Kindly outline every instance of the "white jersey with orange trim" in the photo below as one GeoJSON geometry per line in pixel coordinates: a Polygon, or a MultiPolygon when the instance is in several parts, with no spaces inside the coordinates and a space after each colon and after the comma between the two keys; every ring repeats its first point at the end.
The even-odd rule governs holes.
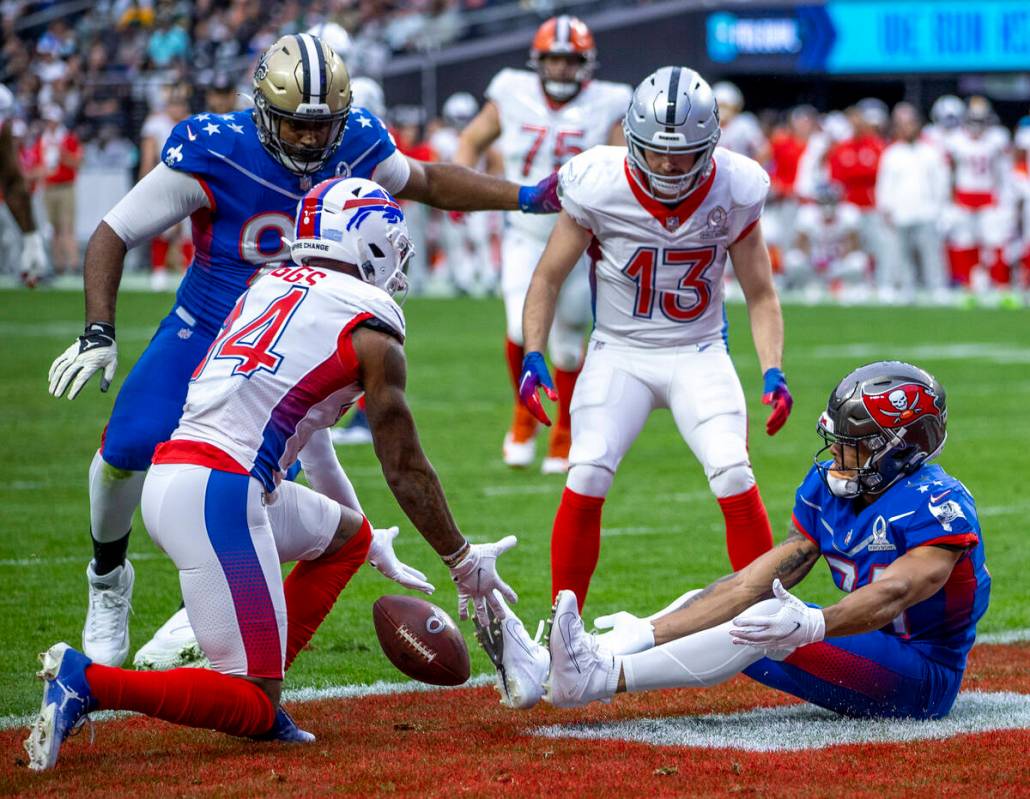
{"type": "Polygon", "coordinates": [[[594,267],[595,340],[627,343],[647,347],[674,346],[725,339],[726,330],[723,302],[723,280],[728,248],[749,233],[760,219],[770,182],[766,171],[750,158],[716,147],[714,166],[705,182],[674,209],[649,197],[631,176],[624,147],[597,147],[572,159],[559,171],[559,188],[563,208],[579,225],[592,232],[600,245],[601,258],[594,267]]]}
{"type": "Polygon", "coordinates": [[[954,200],[958,206],[976,208],[996,204],[1003,200],[1011,175],[1011,165],[1008,133],[999,128],[990,128],[978,136],[973,136],[964,130],[958,131],[947,140],[948,153],[953,165],[954,200]]]}
{"type": "MultiPolygon", "coordinates": [[[[539,76],[528,70],[503,69],[494,77],[486,91],[486,97],[497,106],[502,132],[497,144],[503,157],[506,178],[517,183],[535,183],[545,178],[574,156],[596,145],[608,143],[612,128],[622,121],[632,96],[630,85],[593,79],[571,100],[559,106],[552,104],[544,93],[539,76]]],[[[509,224],[527,234],[546,241],[554,224],[554,217],[513,213],[508,215],[509,224]]]]}
{"type": "Polygon", "coordinates": [[[303,266],[284,266],[260,278],[240,299],[193,376],[180,422],[169,441],[158,446],[153,463],[190,463],[253,475],[271,493],[315,430],[332,426],[364,392],[359,383],[359,367],[349,335],[361,323],[372,324],[404,341],[405,321],[401,309],[385,291],[346,274],[303,266]]]}

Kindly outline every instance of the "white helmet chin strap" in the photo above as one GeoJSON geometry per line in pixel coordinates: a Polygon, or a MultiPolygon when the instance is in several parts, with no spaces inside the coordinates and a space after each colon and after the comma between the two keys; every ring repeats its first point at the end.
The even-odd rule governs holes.
{"type": "Polygon", "coordinates": [[[556,100],[563,101],[568,100],[580,91],[581,84],[575,81],[566,81],[544,80],[543,84],[547,94],[556,100]]]}
{"type": "Polygon", "coordinates": [[[860,493],[859,481],[856,479],[849,479],[837,477],[827,472],[826,478],[828,487],[832,494],[838,498],[851,499],[858,497],[860,493]]]}

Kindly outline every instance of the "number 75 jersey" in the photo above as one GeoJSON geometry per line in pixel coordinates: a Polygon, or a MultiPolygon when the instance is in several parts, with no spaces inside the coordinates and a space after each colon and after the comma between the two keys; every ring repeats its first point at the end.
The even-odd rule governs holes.
{"type": "Polygon", "coordinates": [[[594,234],[602,253],[591,276],[596,340],[627,343],[645,347],[678,346],[726,339],[727,325],[723,306],[725,266],[729,247],[746,236],[759,222],[769,185],[769,176],[757,162],[719,147],[715,151],[713,168],[702,184],[674,208],[649,197],[631,176],[625,147],[602,146],[574,157],[559,172],[559,194],[564,211],[577,223],[594,234]]]}

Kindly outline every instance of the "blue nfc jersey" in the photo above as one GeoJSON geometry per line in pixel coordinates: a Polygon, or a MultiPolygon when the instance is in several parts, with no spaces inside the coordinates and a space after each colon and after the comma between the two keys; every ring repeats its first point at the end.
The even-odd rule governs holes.
{"type": "Polygon", "coordinates": [[[196,255],[177,293],[177,304],[196,319],[197,326],[211,335],[216,333],[240,296],[263,265],[290,260],[289,250],[282,238],[292,239],[296,206],[312,185],[335,176],[370,178],[376,167],[397,150],[384,124],[368,110],[353,107],[340,145],[322,170],[310,176],[298,176],[281,165],[261,145],[251,109],[222,115],[204,113],[190,117],[175,126],[161,153],[167,167],[194,176],[207,194],[209,207],[198,210],[191,217],[196,255]]]}
{"type": "Polygon", "coordinates": [[[797,492],[793,514],[796,527],[819,546],[838,588],[849,593],[874,581],[898,558],[919,546],[948,545],[966,548],[945,584],[936,594],[909,608],[881,631],[920,646],[928,657],[951,668],[964,669],[966,655],[974,642],[976,625],[988,606],[991,579],[985,565],[984,549],[975,502],[965,486],[937,465],[926,465],[906,479],[901,479],[865,508],[853,501],[833,496],[813,466],[797,492]]]}

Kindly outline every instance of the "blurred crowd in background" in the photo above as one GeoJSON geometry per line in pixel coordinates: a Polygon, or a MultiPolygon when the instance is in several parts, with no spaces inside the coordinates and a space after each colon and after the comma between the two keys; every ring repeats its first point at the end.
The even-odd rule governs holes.
{"type": "MultiPolygon", "coordinates": [[[[118,197],[157,162],[164,139],[179,120],[202,109],[222,113],[248,106],[250,76],[258,55],[282,33],[307,30],[320,35],[343,56],[356,80],[355,99],[388,121],[402,152],[422,160],[449,160],[461,129],[478,112],[478,98],[463,92],[446,99],[438,116],[418,106],[387,106],[376,81],[392,56],[442,47],[505,25],[505,7],[543,18],[553,9],[548,1],[494,4],[489,0],[426,0],[404,3],[381,0],[289,0],[271,5],[252,0],[104,0],[50,20],[47,3],[0,2],[4,34],[0,78],[14,96],[11,109],[22,165],[36,198],[36,212],[47,237],[55,276],[80,271],[83,233],[76,229],[76,182],[89,180],[91,197],[118,197]]],[[[892,108],[872,97],[840,111],[806,106],[765,110],[728,82],[715,83],[723,128],[721,145],[753,157],[769,171],[773,184],[763,223],[781,290],[810,302],[950,303],[964,297],[1007,303],[1030,289],[1030,116],[1011,131],[999,125],[986,98],[943,96],[925,110],[902,102],[892,108]]],[[[412,288],[425,293],[486,295],[495,291],[503,220],[501,214],[446,215],[420,207],[408,209],[422,255],[412,288]]],[[[149,271],[152,288],[163,290],[192,257],[188,229],[178,229],[155,241],[134,263],[149,271]]],[[[0,240],[17,234],[6,219],[0,221],[0,240]]]]}

